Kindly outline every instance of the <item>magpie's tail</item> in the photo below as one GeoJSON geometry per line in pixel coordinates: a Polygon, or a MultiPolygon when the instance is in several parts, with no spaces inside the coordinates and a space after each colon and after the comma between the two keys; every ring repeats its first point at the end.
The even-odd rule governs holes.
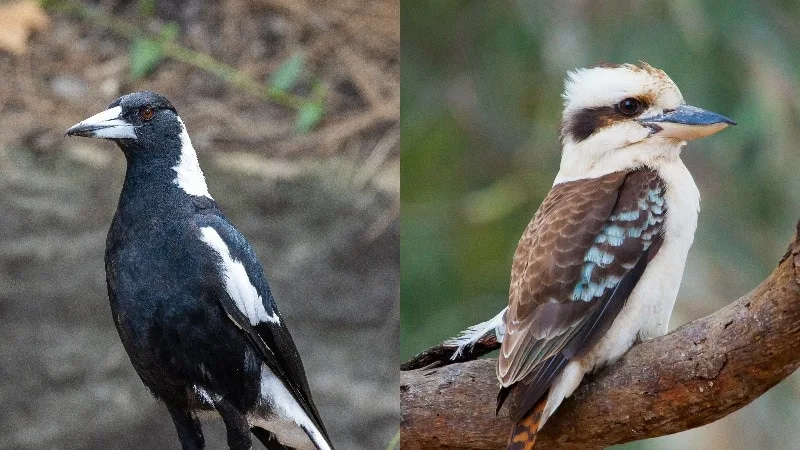
{"type": "MultiPolygon", "coordinates": [[[[295,448],[286,446],[280,443],[276,436],[268,430],[258,427],[253,427],[249,429],[255,437],[265,446],[267,450],[295,450],[295,448]]],[[[319,433],[311,433],[303,427],[301,427],[306,433],[313,444],[318,450],[333,450],[332,445],[327,440],[327,438],[319,436],[319,433]]]]}
{"type": "Polygon", "coordinates": [[[534,406],[521,420],[516,423],[512,429],[507,446],[507,450],[532,450],[535,443],[537,434],[543,421],[543,414],[547,400],[547,396],[543,396],[534,406]]]}

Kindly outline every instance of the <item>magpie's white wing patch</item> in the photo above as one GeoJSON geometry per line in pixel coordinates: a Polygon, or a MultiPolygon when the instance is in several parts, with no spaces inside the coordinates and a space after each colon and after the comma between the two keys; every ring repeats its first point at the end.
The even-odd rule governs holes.
{"type": "Polygon", "coordinates": [[[318,450],[332,450],[322,434],[285,385],[266,365],[262,365],[261,372],[260,394],[263,405],[274,412],[267,418],[263,415],[254,414],[248,417],[249,425],[263,428],[273,433],[281,444],[297,449],[314,448],[308,444],[313,443],[318,450]]]}
{"type": "Polygon", "coordinates": [[[172,181],[189,195],[211,197],[208,190],[205,178],[199,164],[197,157],[186,128],[183,122],[178,118],[182,130],[180,135],[181,149],[181,155],[178,164],[172,168],[176,173],[176,178],[172,181]]]}
{"type": "Polygon", "coordinates": [[[266,311],[262,298],[249,278],[243,264],[232,257],[230,250],[217,231],[211,225],[201,228],[201,239],[219,255],[221,259],[220,269],[225,283],[225,289],[238,308],[247,318],[252,326],[266,321],[277,325],[281,320],[274,311],[266,311]]]}
{"type": "Polygon", "coordinates": [[[288,445],[299,450],[330,449],[327,433],[311,398],[310,391],[298,352],[286,327],[278,314],[258,260],[244,237],[221,216],[210,214],[196,216],[200,243],[209,246],[220,257],[216,263],[226,295],[218,299],[232,322],[247,334],[251,342],[263,359],[262,377],[260,381],[261,407],[247,412],[251,426],[265,429],[292,442],[298,442],[304,445],[288,445]]]}

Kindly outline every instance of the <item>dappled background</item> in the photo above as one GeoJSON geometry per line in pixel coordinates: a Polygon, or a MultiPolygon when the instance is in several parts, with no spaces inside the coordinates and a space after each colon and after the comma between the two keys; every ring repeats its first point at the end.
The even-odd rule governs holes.
{"type": "MultiPolygon", "coordinates": [[[[562,108],[561,90],[565,71],[599,62],[635,62],[643,60],[666,71],[681,89],[688,103],[733,117],[740,124],[710,138],[690,143],[682,157],[694,176],[703,197],[698,229],[670,328],[712,312],[753,288],[774,268],[785,249],[800,213],[800,7],[793,2],[703,1],[662,1],[474,2],[430,0],[402,4],[402,187],[401,282],[402,322],[401,355],[403,359],[497,313],[506,305],[511,258],[522,232],[550,186],[558,168],[560,147],[557,128],[562,108]]],[[[795,449],[800,438],[800,377],[797,373],[747,407],[709,426],[671,436],[627,445],[620,448],[795,449]]]]}
{"type": "MultiPolygon", "coordinates": [[[[254,246],[304,361],[315,400],[335,445],[341,449],[386,449],[398,431],[399,415],[397,358],[399,335],[399,1],[335,0],[117,1],[0,2],[0,290],[0,449],[179,448],[167,410],[150,396],[133,370],[114,329],[107,300],[103,262],[105,239],[124,177],[124,158],[115,145],[98,140],[62,137],[67,127],[101,110],[121,94],[146,89],[164,93],[177,108],[192,137],[213,197],[254,246]]],[[[204,423],[208,448],[225,448],[224,427],[213,419],[204,423]]]]}

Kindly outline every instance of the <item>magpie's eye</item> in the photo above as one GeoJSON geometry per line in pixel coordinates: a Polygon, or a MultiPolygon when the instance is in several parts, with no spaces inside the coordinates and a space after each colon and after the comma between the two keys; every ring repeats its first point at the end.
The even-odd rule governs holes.
{"type": "Polygon", "coordinates": [[[628,116],[632,116],[638,114],[642,109],[642,103],[638,100],[634,98],[626,98],[620,102],[617,106],[621,113],[628,116]]]}
{"type": "Polygon", "coordinates": [[[141,118],[145,121],[149,121],[150,120],[154,117],[155,113],[155,111],[153,107],[149,106],[145,106],[140,109],[139,114],[141,118]]]}

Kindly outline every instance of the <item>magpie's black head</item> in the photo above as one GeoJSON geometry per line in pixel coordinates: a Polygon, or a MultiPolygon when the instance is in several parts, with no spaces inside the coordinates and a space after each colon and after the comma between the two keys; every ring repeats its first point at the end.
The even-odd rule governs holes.
{"type": "Polygon", "coordinates": [[[109,105],[108,109],[82,121],[67,130],[66,135],[109,139],[115,141],[127,154],[129,150],[156,150],[163,146],[158,144],[171,141],[176,141],[184,129],[175,109],[169,101],[161,95],[153,92],[142,91],[125,95],[119,98],[109,105]]]}
{"type": "Polygon", "coordinates": [[[185,126],[172,105],[166,98],[156,93],[144,91],[124,95],[109,105],[108,109],[80,122],[67,130],[66,135],[108,139],[116,142],[125,155],[128,163],[126,182],[130,179],[144,180],[157,183],[168,180],[189,195],[209,197],[204,177],[198,163],[196,155],[185,126]]]}

